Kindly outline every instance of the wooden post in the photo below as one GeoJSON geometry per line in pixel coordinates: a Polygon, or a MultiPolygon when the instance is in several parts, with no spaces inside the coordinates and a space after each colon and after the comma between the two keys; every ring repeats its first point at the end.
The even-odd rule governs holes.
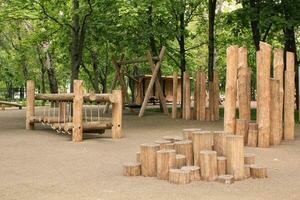
{"type": "Polygon", "coordinates": [[[27,95],[26,93],[27,98],[26,107],[26,129],[29,130],[34,129],[34,123],[30,122],[30,119],[35,116],[35,109],[34,105],[35,97],[35,85],[34,81],[30,80],[28,80],[26,84],[26,89],[27,95]]]}
{"type": "Polygon", "coordinates": [[[270,93],[270,77],[271,55],[271,45],[260,41],[260,49],[257,53],[257,107],[257,111],[258,133],[258,147],[269,147],[270,139],[270,100],[271,102],[270,93]]]}
{"type": "Polygon", "coordinates": [[[206,118],[205,117],[206,109],[205,111],[206,105],[206,77],[204,73],[202,72],[198,72],[200,73],[196,75],[201,77],[199,77],[200,79],[199,100],[197,108],[197,120],[204,121],[205,121],[206,118]]]}
{"type": "Polygon", "coordinates": [[[200,152],[200,161],[201,175],[201,179],[204,180],[208,181],[212,181],[216,180],[218,175],[217,168],[217,152],[209,150],[205,150],[200,152]]]}
{"type": "Polygon", "coordinates": [[[227,173],[233,175],[235,180],[242,180],[244,177],[244,145],[243,136],[235,135],[227,135],[226,138],[226,148],[227,168],[227,173]]]}
{"type": "Polygon", "coordinates": [[[245,178],[247,178],[251,177],[250,166],[252,165],[246,164],[244,166],[244,170],[245,178]]]}
{"type": "Polygon", "coordinates": [[[225,175],[226,173],[226,164],[227,160],[226,162],[226,157],[222,156],[218,156],[217,159],[217,165],[218,173],[219,177],[221,175],[225,175]]]}
{"type": "Polygon", "coordinates": [[[240,135],[244,137],[244,144],[247,144],[248,134],[248,127],[249,123],[248,120],[244,119],[237,119],[236,122],[236,135],[240,135]]]}
{"type": "Polygon", "coordinates": [[[140,152],[137,152],[136,155],[136,160],[137,162],[141,162],[140,157],[140,152]]]}
{"type": "Polygon", "coordinates": [[[177,99],[178,95],[177,97],[178,85],[178,74],[179,73],[175,72],[173,74],[173,97],[172,112],[172,119],[176,119],[177,117],[177,99]]]}
{"type": "Polygon", "coordinates": [[[248,129],[251,130],[258,130],[258,124],[256,122],[250,121],[249,120],[248,129]]]}
{"type": "Polygon", "coordinates": [[[245,153],[244,158],[244,164],[249,164],[247,165],[255,164],[255,154],[251,153],[245,153]]]}
{"type": "Polygon", "coordinates": [[[293,140],[294,138],[294,129],[295,123],[294,118],[295,98],[295,74],[294,69],[295,61],[294,54],[291,52],[287,52],[286,57],[286,63],[285,80],[285,84],[284,105],[284,132],[283,130],[285,140],[293,140]]]}
{"type": "Polygon", "coordinates": [[[227,134],[223,131],[214,131],[213,136],[213,147],[214,151],[216,151],[218,155],[219,156],[223,156],[225,155],[226,147],[226,136],[227,134]]]}
{"type": "Polygon", "coordinates": [[[275,80],[279,80],[279,121],[280,126],[279,128],[280,140],[282,140],[283,136],[283,118],[284,92],[284,58],[283,60],[284,54],[282,49],[275,49],[274,52],[274,78],[275,80]]]}
{"type": "Polygon", "coordinates": [[[175,184],[187,184],[191,182],[190,178],[189,174],[190,175],[189,171],[185,171],[180,169],[170,169],[169,174],[169,182],[175,184]]]}
{"type": "Polygon", "coordinates": [[[124,164],[123,165],[123,176],[137,176],[141,175],[141,164],[138,162],[129,162],[124,164]]]}
{"type": "Polygon", "coordinates": [[[214,73],[214,79],[213,83],[214,87],[214,118],[215,120],[219,120],[219,102],[220,98],[219,89],[219,77],[217,72],[215,70],[214,73]]]}
{"type": "Polygon", "coordinates": [[[115,139],[121,138],[123,137],[122,130],[122,104],[123,106],[122,99],[122,92],[119,90],[113,90],[112,93],[114,97],[116,100],[117,101],[112,104],[112,138],[115,139]]]}
{"type": "Polygon", "coordinates": [[[235,133],[235,127],[236,109],[237,89],[237,78],[238,58],[238,46],[235,45],[228,48],[227,49],[227,59],[226,80],[225,94],[224,115],[224,131],[228,133],[233,134],[235,133]]]}
{"type": "Polygon", "coordinates": [[[197,181],[201,180],[200,173],[200,167],[198,166],[185,166],[181,168],[181,170],[186,171],[187,171],[191,174],[189,176],[191,181],[197,181]]]}
{"type": "Polygon", "coordinates": [[[184,94],[184,100],[186,100],[182,103],[186,104],[184,106],[183,115],[185,120],[190,120],[191,118],[191,101],[190,96],[191,98],[190,81],[190,77],[188,72],[186,70],[184,73],[184,79],[183,77],[184,83],[184,89],[185,93],[184,94]]]}
{"type": "Polygon", "coordinates": [[[140,110],[139,117],[141,117],[143,116],[149,99],[151,91],[153,87],[159,71],[161,63],[163,59],[166,49],[165,47],[162,47],[159,57],[159,61],[156,64],[154,70],[153,68],[152,76],[150,81],[146,92],[144,98],[143,103],[140,110]]]}
{"type": "Polygon", "coordinates": [[[168,180],[169,176],[169,170],[176,167],[176,155],[175,150],[164,150],[166,149],[157,151],[157,175],[158,179],[163,180],[168,180]]]}
{"type": "Polygon", "coordinates": [[[247,146],[252,147],[257,147],[258,134],[258,130],[255,130],[249,129],[248,133],[248,137],[247,146]]]}
{"type": "Polygon", "coordinates": [[[201,72],[199,71],[197,71],[194,84],[194,100],[193,115],[193,119],[200,120],[197,118],[199,118],[198,114],[199,108],[198,109],[200,102],[200,88],[201,72]]]}
{"type": "Polygon", "coordinates": [[[165,149],[173,149],[174,151],[175,147],[175,144],[173,143],[169,143],[165,145],[165,149]]]}
{"type": "Polygon", "coordinates": [[[248,91],[249,93],[249,73],[247,55],[247,49],[243,47],[239,47],[238,58],[238,77],[237,81],[238,85],[238,91],[239,113],[239,119],[251,120],[250,119],[250,113],[249,96],[248,91]]]}
{"type": "MultiPolygon", "coordinates": [[[[160,100],[164,113],[167,114],[169,113],[168,110],[166,103],[166,100],[160,84],[160,82],[158,78],[158,76],[157,75],[154,81],[155,81],[155,88],[158,94],[158,96],[160,100]]],[[[147,54],[147,59],[151,67],[152,72],[154,75],[156,65],[155,65],[153,61],[153,57],[150,51],[148,51],[147,54]]],[[[160,55],[160,57],[161,59],[164,57],[160,55]]],[[[161,65],[162,60],[160,60],[159,61],[161,65]]]]}
{"type": "Polygon", "coordinates": [[[194,165],[199,166],[200,166],[200,151],[205,150],[212,150],[213,144],[213,133],[210,131],[196,131],[198,132],[194,132],[193,143],[194,161],[194,165]]]}
{"type": "Polygon", "coordinates": [[[211,112],[210,108],[206,108],[205,111],[205,121],[209,122],[210,120],[211,122],[211,112]]]}
{"type": "Polygon", "coordinates": [[[74,80],[74,89],[73,108],[73,121],[72,140],[74,142],[78,142],[82,141],[83,137],[83,94],[83,81],[81,80],[74,80]]]}
{"type": "Polygon", "coordinates": [[[275,145],[280,144],[281,139],[280,136],[281,136],[280,131],[282,124],[281,125],[282,120],[280,120],[280,116],[281,116],[279,112],[280,112],[280,91],[279,84],[280,84],[279,80],[271,79],[270,82],[271,91],[270,93],[272,98],[271,99],[270,121],[270,145],[275,145]]]}
{"type": "Polygon", "coordinates": [[[183,139],[185,140],[189,140],[193,141],[193,136],[194,132],[198,131],[202,131],[201,130],[200,128],[186,128],[188,129],[183,129],[183,139]]]}
{"type": "Polygon", "coordinates": [[[176,168],[179,169],[180,169],[184,166],[186,166],[186,157],[185,156],[181,154],[177,154],[176,157],[176,168]]]}
{"type": "Polygon", "coordinates": [[[177,154],[180,154],[185,155],[186,159],[186,165],[190,166],[193,165],[194,161],[193,163],[193,146],[192,141],[188,140],[183,140],[185,141],[179,141],[174,143],[175,145],[175,149],[177,154]]]}
{"type": "Polygon", "coordinates": [[[157,163],[156,165],[157,159],[157,153],[156,153],[159,149],[159,145],[157,144],[141,144],[140,147],[140,153],[141,167],[142,175],[148,177],[152,177],[156,176],[157,172],[157,163]]]}

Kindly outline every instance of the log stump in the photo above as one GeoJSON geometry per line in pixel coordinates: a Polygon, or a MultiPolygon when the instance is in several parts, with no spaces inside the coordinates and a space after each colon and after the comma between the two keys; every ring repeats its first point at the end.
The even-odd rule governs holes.
{"type": "Polygon", "coordinates": [[[124,163],[123,166],[123,176],[140,176],[141,174],[141,163],[137,162],[127,162],[129,163],[124,163]]]}
{"type": "Polygon", "coordinates": [[[248,125],[248,130],[258,130],[258,124],[256,122],[250,121],[248,125]]]}
{"type": "Polygon", "coordinates": [[[180,169],[170,169],[169,174],[169,182],[175,184],[187,184],[191,182],[190,179],[189,175],[190,175],[189,171],[185,171],[180,169]]]}
{"type": "Polygon", "coordinates": [[[244,164],[250,165],[255,164],[255,154],[251,153],[245,153],[244,158],[244,164]]]}
{"type": "Polygon", "coordinates": [[[199,166],[200,166],[200,151],[205,150],[212,150],[213,144],[213,133],[210,131],[196,131],[198,132],[194,132],[193,143],[194,161],[194,165],[199,166]]]}
{"type": "Polygon", "coordinates": [[[175,168],[176,164],[176,155],[175,150],[168,150],[165,149],[157,151],[157,175],[158,179],[163,180],[168,180],[169,176],[169,171],[171,168],[175,168]]]}
{"type": "Polygon", "coordinates": [[[201,129],[199,128],[189,128],[187,129],[183,129],[183,139],[186,140],[191,140],[192,142],[193,138],[193,133],[196,131],[201,131],[201,129]]]}
{"type": "Polygon", "coordinates": [[[173,143],[169,143],[165,145],[165,149],[173,149],[174,151],[175,147],[175,144],[173,143]]]}
{"type": "Polygon", "coordinates": [[[234,177],[231,175],[222,175],[218,176],[218,182],[225,184],[230,184],[234,183],[234,177]]]}
{"type": "Polygon", "coordinates": [[[175,145],[175,149],[177,154],[180,154],[185,155],[186,159],[186,163],[188,166],[193,165],[194,161],[193,163],[193,146],[192,141],[188,140],[183,140],[185,141],[179,141],[174,143],[175,145]]]}
{"type": "Polygon", "coordinates": [[[267,178],[267,168],[263,166],[257,165],[251,165],[250,167],[250,171],[251,177],[256,178],[267,178]]]}
{"type": "Polygon", "coordinates": [[[157,153],[156,153],[159,149],[159,145],[157,144],[153,144],[149,143],[151,144],[141,144],[140,147],[140,151],[141,169],[142,175],[147,177],[155,177],[157,172],[157,166],[156,162],[157,158],[157,153]]]}
{"type": "Polygon", "coordinates": [[[223,131],[214,131],[213,136],[213,150],[217,152],[218,156],[223,156],[225,155],[226,145],[226,136],[227,134],[223,131]]]}
{"type": "Polygon", "coordinates": [[[190,175],[188,176],[190,176],[190,180],[193,181],[197,181],[201,180],[200,175],[200,167],[196,166],[185,166],[180,169],[184,171],[189,171],[190,175]]]}
{"type": "Polygon", "coordinates": [[[217,159],[217,169],[219,177],[221,175],[225,175],[226,173],[226,164],[227,160],[226,162],[226,157],[222,156],[218,156],[217,159]]]}
{"type": "Polygon", "coordinates": [[[158,140],[154,142],[160,146],[160,150],[165,149],[166,149],[166,144],[170,144],[172,142],[168,140],[158,140]]]}
{"type": "Polygon", "coordinates": [[[184,166],[186,166],[186,159],[185,155],[179,154],[177,154],[176,157],[176,168],[179,169],[180,169],[184,166]]]}
{"type": "Polygon", "coordinates": [[[227,135],[226,138],[226,148],[227,168],[227,174],[229,174],[233,175],[235,180],[240,180],[244,179],[244,145],[243,136],[235,135],[227,135]]]}
{"type": "Polygon", "coordinates": [[[217,173],[218,175],[217,168],[217,152],[210,150],[204,150],[200,152],[200,161],[201,175],[201,179],[207,181],[213,181],[217,179],[217,173]]]}

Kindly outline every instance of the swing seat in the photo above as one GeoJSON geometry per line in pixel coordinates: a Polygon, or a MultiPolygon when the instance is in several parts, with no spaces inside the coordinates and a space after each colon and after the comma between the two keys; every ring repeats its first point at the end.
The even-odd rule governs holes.
{"type": "Polygon", "coordinates": [[[137,104],[133,104],[135,103],[131,104],[126,104],[125,107],[133,109],[136,109],[141,108],[141,105],[137,104]]]}

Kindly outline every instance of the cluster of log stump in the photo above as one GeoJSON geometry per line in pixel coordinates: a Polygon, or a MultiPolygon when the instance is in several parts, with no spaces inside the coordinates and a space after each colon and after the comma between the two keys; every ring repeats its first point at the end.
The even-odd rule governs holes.
{"type": "MultiPolygon", "coordinates": [[[[186,120],[191,120],[193,119],[201,121],[215,121],[219,120],[219,79],[218,74],[214,70],[213,81],[206,81],[206,77],[205,72],[197,71],[195,78],[194,85],[194,92],[191,96],[191,78],[188,72],[184,72],[183,77],[183,92],[182,113],[177,113],[177,100],[173,101],[172,112],[172,117],[174,120],[177,116],[181,114],[181,117],[186,120]],[[208,93],[206,90],[208,83],[208,93]],[[208,100],[208,106],[207,103],[207,98],[208,100]]],[[[177,99],[177,95],[178,77],[177,72],[174,72],[173,77],[173,99],[177,99]]]]}
{"type": "Polygon", "coordinates": [[[281,49],[275,49],[272,57],[272,46],[264,42],[260,42],[260,49],[256,54],[256,67],[257,71],[256,94],[257,106],[256,121],[251,121],[251,69],[248,65],[248,56],[247,49],[243,47],[232,46],[227,49],[227,64],[224,113],[224,130],[229,133],[244,136],[244,144],[253,147],[267,147],[279,144],[283,140],[290,140],[294,139],[294,118],[295,96],[295,60],[294,53],[286,52],[286,68],[284,72],[284,51],[281,49]],[[237,106],[239,111],[238,118],[236,115],[237,106]],[[271,60],[273,56],[273,65],[271,60]]]}
{"type": "Polygon", "coordinates": [[[192,181],[218,181],[222,183],[228,184],[251,177],[256,178],[267,178],[267,168],[263,166],[255,164],[255,155],[253,154],[244,152],[244,141],[243,136],[230,134],[223,131],[203,131],[197,128],[183,129],[183,137],[173,136],[165,136],[160,140],[150,143],[140,145],[140,150],[136,156],[136,161],[123,164],[123,176],[135,176],[156,177],[161,180],[167,180],[171,183],[178,184],[186,184],[192,181]]]}

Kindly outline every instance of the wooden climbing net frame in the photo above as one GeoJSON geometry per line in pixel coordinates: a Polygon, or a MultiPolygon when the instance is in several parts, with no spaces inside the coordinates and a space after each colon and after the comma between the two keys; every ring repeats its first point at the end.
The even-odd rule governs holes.
{"type": "Polygon", "coordinates": [[[74,93],[44,94],[35,94],[35,85],[34,81],[30,80],[27,83],[27,96],[26,119],[26,129],[30,130],[34,128],[34,123],[41,123],[44,125],[48,125],[53,129],[60,133],[66,133],[72,135],[72,141],[79,142],[83,140],[83,132],[94,133],[104,133],[106,129],[112,129],[112,139],[122,138],[122,94],[120,90],[114,90],[109,94],[96,94],[92,93],[84,94],[83,87],[83,80],[74,80],[74,93]],[[112,118],[105,118],[100,116],[100,103],[104,103],[109,102],[112,106],[112,118]],[[44,106],[41,114],[37,115],[35,112],[35,100],[41,100],[46,101],[48,106],[44,106]]]}

